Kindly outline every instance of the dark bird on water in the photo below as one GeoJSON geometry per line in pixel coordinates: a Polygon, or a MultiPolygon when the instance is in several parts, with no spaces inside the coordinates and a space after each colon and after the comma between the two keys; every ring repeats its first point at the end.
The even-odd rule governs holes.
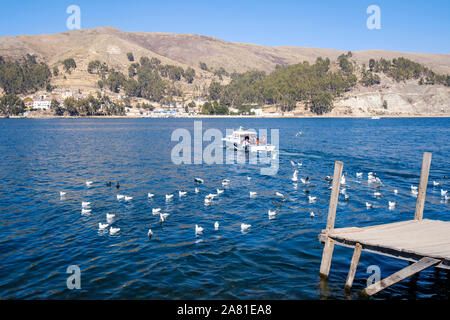
{"type": "Polygon", "coordinates": [[[120,185],[118,181],[116,184],[116,188],[119,189],[120,187],[120,185]]]}
{"type": "Polygon", "coordinates": [[[107,187],[111,187],[112,185],[111,181],[107,181],[106,184],[107,187]]]}

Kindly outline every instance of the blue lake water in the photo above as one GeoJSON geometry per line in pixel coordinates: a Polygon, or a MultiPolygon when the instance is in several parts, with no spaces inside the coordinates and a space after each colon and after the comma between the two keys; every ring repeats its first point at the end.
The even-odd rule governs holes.
{"type": "MultiPolygon", "coordinates": [[[[325,176],[333,174],[334,161],[343,160],[347,179],[348,203],[340,196],[335,227],[363,226],[413,219],[416,199],[410,194],[410,184],[418,185],[423,151],[433,152],[430,180],[440,181],[445,190],[450,187],[450,118],[434,119],[204,119],[202,128],[233,129],[241,125],[247,128],[279,129],[280,145],[280,168],[275,176],[260,175],[261,165],[238,164],[218,165],[174,165],[171,160],[171,133],[179,127],[193,131],[193,119],[62,119],[58,120],[0,119],[0,298],[13,299],[222,299],[358,299],[357,291],[365,287],[370,265],[379,265],[382,278],[406,266],[408,262],[364,252],[361,256],[352,293],[347,296],[343,289],[352,253],[351,248],[335,247],[329,281],[320,283],[318,274],[323,246],[316,236],[325,228],[330,190],[325,176]],[[81,270],[81,290],[68,290],[66,268],[77,264],[81,270]],[[117,214],[113,226],[122,229],[116,236],[98,232],[98,222],[104,223],[106,213],[117,214]],[[224,178],[232,180],[222,196],[210,206],[204,206],[204,195],[214,192],[224,178]],[[296,190],[291,180],[293,169],[289,160],[303,163],[298,177],[311,177],[311,183],[307,189],[300,182],[296,190]],[[373,198],[374,187],[366,182],[368,171],[376,172],[383,183],[381,198],[373,198]],[[171,216],[161,225],[151,208],[160,208],[171,216]],[[88,217],[81,214],[81,201],[91,201],[91,213],[88,217]],[[135,197],[128,203],[116,200],[117,193],[135,197]],[[268,220],[267,209],[279,209],[276,219],[268,220]],[[203,235],[195,237],[194,224],[204,227],[203,235]],[[240,223],[252,224],[248,232],[241,233],[240,223]],[[388,210],[388,200],[398,202],[395,210],[388,210]],[[194,176],[205,179],[204,185],[195,185],[194,176]],[[308,193],[319,198],[316,203],[309,204],[308,193]],[[166,203],[164,194],[175,193],[174,199],[166,203]],[[187,197],[179,198],[177,192],[182,189],[188,191],[187,197]],[[285,194],[285,202],[275,196],[275,190],[285,194]],[[364,171],[364,179],[356,179],[355,172],[364,171]],[[365,201],[373,202],[374,208],[366,210],[365,201]],[[152,240],[147,237],[149,227],[155,232],[152,240]],[[255,199],[249,198],[249,191],[259,192],[255,199]],[[215,232],[213,223],[218,220],[221,228],[215,232]],[[85,184],[86,179],[95,182],[89,189],[85,184]],[[148,191],[155,194],[153,201],[147,198],[148,191]],[[68,193],[63,200],[59,195],[60,190],[68,193]],[[106,187],[105,181],[113,181],[113,187],[106,187]],[[121,186],[118,192],[114,186],[118,180],[121,186]],[[315,212],[315,219],[310,218],[310,211],[315,212]],[[195,186],[201,190],[199,194],[194,193],[195,186]]],[[[442,270],[431,268],[376,295],[373,299],[402,298],[449,298],[450,274],[442,270]]],[[[439,189],[429,185],[424,217],[450,221],[449,203],[442,200],[439,189]]]]}

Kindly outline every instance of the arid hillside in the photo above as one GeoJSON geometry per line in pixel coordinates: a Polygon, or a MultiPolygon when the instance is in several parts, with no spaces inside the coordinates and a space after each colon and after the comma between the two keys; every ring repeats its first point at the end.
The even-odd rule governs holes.
{"type": "MultiPolygon", "coordinates": [[[[199,95],[206,90],[212,79],[218,79],[210,72],[200,69],[199,64],[204,62],[211,71],[223,68],[229,73],[256,70],[271,72],[279,65],[289,65],[305,61],[313,62],[319,57],[329,58],[333,61],[344,52],[340,50],[296,47],[272,47],[250,44],[228,42],[220,39],[199,35],[185,34],[128,32],[111,27],[105,27],[43,35],[6,37],[0,37],[0,55],[8,59],[18,59],[27,54],[31,54],[46,62],[50,67],[59,66],[64,59],[73,58],[78,66],[70,75],[61,73],[52,79],[52,85],[62,89],[82,90],[90,92],[97,90],[98,76],[87,72],[88,62],[98,60],[117,70],[127,74],[130,63],[126,53],[131,52],[137,62],[142,57],[157,58],[164,64],[179,66],[184,68],[191,67],[195,69],[196,77],[192,84],[180,84],[182,90],[190,94],[199,95]]],[[[334,113],[360,115],[382,113],[387,110],[379,109],[384,100],[391,100],[390,114],[420,114],[432,110],[435,114],[450,113],[450,91],[448,87],[436,86],[420,88],[415,83],[397,84],[382,76],[382,82],[379,86],[367,88],[358,87],[337,102],[334,113]],[[410,97],[401,101],[394,95],[410,97]],[[396,111],[397,105],[396,100],[401,106],[401,110],[396,111]]],[[[352,60],[359,65],[368,64],[369,59],[404,57],[424,65],[437,73],[450,74],[450,54],[437,54],[396,52],[380,50],[353,51],[352,60]]],[[[226,83],[230,79],[226,77],[222,81],[226,83]]]]}

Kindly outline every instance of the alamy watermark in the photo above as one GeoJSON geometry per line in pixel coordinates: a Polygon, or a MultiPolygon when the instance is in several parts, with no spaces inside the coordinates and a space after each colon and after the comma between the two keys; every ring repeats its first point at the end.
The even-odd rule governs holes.
{"type": "Polygon", "coordinates": [[[69,30],[77,30],[81,29],[81,10],[79,6],[75,5],[71,5],[66,9],[66,13],[71,15],[67,18],[66,23],[66,25],[69,30]]]}
{"type": "Polygon", "coordinates": [[[366,285],[369,286],[375,284],[380,284],[381,275],[381,271],[379,266],[377,265],[369,265],[367,269],[367,273],[372,274],[368,277],[366,285]]]}
{"type": "Polygon", "coordinates": [[[369,30],[377,29],[377,30],[381,29],[381,11],[379,6],[377,5],[371,5],[367,8],[366,13],[371,15],[367,18],[366,25],[369,30]]]}
{"type": "Polygon", "coordinates": [[[71,265],[67,267],[66,273],[71,274],[67,279],[66,282],[67,288],[70,290],[77,289],[77,290],[81,289],[81,271],[79,266],[77,265],[71,265]]]}
{"type": "Polygon", "coordinates": [[[226,129],[226,137],[235,137],[234,142],[229,139],[222,140],[224,137],[221,130],[213,128],[203,131],[202,121],[194,121],[194,136],[192,137],[191,132],[184,128],[179,128],[173,131],[171,137],[171,142],[179,142],[171,149],[171,159],[174,164],[179,165],[184,164],[188,165],[193,164],[246,164],[247,162],[252,165],[262,164],[267,166],[260,169],[261,175],[273,175],[277,174],[279,166],[279,129],[270,129],[270,143],[267,129],[260,129],[257,131],[253,129],[246,129],[242,135],[231,129],[226,129]],[[204,142],[208,143],[205,147],[204,142]]]}

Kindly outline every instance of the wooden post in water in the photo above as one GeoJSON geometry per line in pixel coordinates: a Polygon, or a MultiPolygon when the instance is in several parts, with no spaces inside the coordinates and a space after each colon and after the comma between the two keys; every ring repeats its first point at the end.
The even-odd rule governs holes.
{"type": "Polygon", "coordinates": [[[430,166],[431,162],[432,154],[428,152],[423,153],[423,158],[421,171],[419,189],[416,204],[414,220],[422,220],[425,200],[428,181],[430,166]]]}
{"type": "Polygon", "coordinates": [[[360,243],[356,243],[356,244],[351,262],[349,271],[346,282],[345,289],[347,290],[351,289],[356,272],[356,271],[359,261],[362,249],[362,245],[360,243]]]}
{"type": "Polygon", "coordinates": [[[333,179],[332,184],[332,189],[329,206],[329,207],[326,230],[327,233],[333,230],[334,228],[336,212],[338,201],[340,185],[341,178],[344,164],[340,161],[336,161],[335,163],[333,179]]]}
{"type": "MultiPolygon", "coordinates": [[[[343,162],[337,161],[335,163],[331,194],[328,214],[326,230],[327,233],[331,232],[334,228],[336,212],[339,194],[340,182],[342,174],[343,162]]],[[[327,237],[324,247],[323,251],[321,264],[320,269],[320,277],[324,279],[328,278],[334,247],[334,242],[331,238],[327,237]]]]}

